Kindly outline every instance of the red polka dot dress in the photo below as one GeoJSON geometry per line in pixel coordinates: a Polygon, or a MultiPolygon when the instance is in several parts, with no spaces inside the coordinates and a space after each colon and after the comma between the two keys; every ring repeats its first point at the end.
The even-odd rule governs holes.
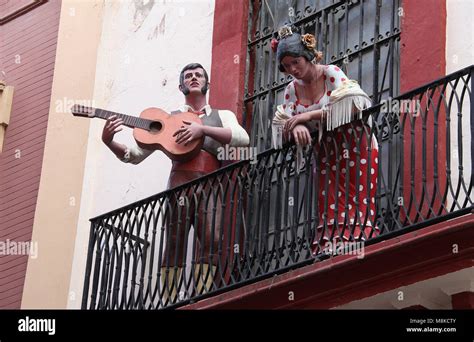
{"type": "MultiPolygon", "coordinates": [[[[314,151],[316,162],[313,168],[318,194],[318,202],[319,222],[316,228],[316,235],[313,241],[312,253],[317,253],[324,249],[326,242],[353,241],[365,240],[378,234],[378,229],[375,225],[375,200],[377,181],[378,159],[378,146],[374,136],[369,136],[370,128],[359,120],[355,120],[328,132],[325,129],[321,142],[315,144],[314,151]]],[[[325,88],[323,96],[309,105],[300,103],[294,81],[289,84],[285,91],[285,102],[282,107],[291,116],[319,109],[328,104],[330,93],[348,79],[341,69],[333,65],[323,66],[325,88]]]]}

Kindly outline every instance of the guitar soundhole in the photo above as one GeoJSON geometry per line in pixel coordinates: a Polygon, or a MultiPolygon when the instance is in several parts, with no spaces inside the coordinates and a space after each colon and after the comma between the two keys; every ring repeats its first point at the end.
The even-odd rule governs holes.
{"type": "Polygon", "coordinates": [[[161,122],[157,121],[150,123],[150,131],[153,133],[157,133],[161,131],[163,126],[161,122]]]}

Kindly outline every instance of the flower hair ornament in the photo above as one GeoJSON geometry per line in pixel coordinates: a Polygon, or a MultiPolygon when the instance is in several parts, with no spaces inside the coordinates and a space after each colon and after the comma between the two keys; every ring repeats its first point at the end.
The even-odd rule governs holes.
{"type": "Polygon", "coordinates": [[[271,48],[274,53],[278,52],[277,51],[278,45],[279,42],[278,39],[274,38],[272,38],[271,43],[271,48]]]}
{"type": "Polygon", "coordinates": [[[311,51],[315,51],[316,45],[316,40],[313,34],[305,34],[301,36],[301,41],[305,48],[311,51]]]}
{"type": "Polygon", "coordinates": [[[286,25],[282,27],[278,30],[278,36],[280,40],[292,35],[294,34],[292,27],[286,25]]]}
{"type": "Polygon", "coordinates": [[[276,53],[277,51],[278,45],[280,40],[290,36],[293,35],[295,29],[290,26],[286,25],[282,27],[278,30],[279,31],[274,33],[274,36],[271,41],[271,47],[272,51],[276,53]]]}

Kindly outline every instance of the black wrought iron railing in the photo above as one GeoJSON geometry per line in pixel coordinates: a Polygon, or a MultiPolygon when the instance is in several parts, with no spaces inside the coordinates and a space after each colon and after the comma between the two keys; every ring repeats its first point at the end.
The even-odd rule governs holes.
{"type": "Polygon", "coordinates": [[[302,161],[298,160],[298,150],[292,142],[277,150],[267,150],[254,159],[241,161],[179,187],[171,189],[92,219],[82,304],[83,309],[149,309],[172,308],[323,259],[334,251],[335,243],[368,245],[473,210],[474,113],[473,86],[474,65],[363,111],[363,118],[334,131],[325,133],[320,142],[317,133],[313,134],[312,146],[302,150],[302,161]]]}

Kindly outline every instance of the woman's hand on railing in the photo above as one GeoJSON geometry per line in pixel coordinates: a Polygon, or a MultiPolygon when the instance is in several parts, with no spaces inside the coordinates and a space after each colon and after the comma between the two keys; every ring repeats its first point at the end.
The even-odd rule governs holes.
{"type": "Polygon", "coordinates": [[[311,142],[311,137],[310,133],[308,129],[305,125],[301,124],[297,124],[293,129],[291,132],[290,137],[292,136],[294,139],[297,145],[303,145],[301,146],[309,145],[311,142]]]}

